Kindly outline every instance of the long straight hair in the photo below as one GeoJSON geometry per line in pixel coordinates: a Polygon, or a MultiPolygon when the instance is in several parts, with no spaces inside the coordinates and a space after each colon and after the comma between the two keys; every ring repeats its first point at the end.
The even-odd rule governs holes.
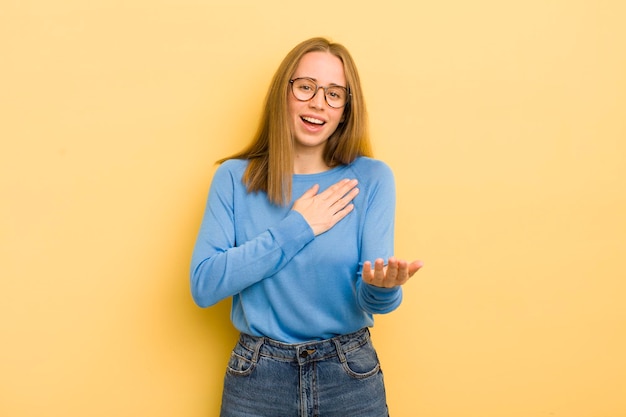
{"type": "Polygon", "coordinates": [[[323,156],[325,163],[330,167],[352,163],[358,156],[372,156],[366,108],[360,80],[356,66],[348,50],[342,45],[320,37],[316,37],[300,43],[287,54],[274,75],[265,99],[265,104],[258,129],[250,144],[242,151],[218,161],[219,164],[229,159],[245,159],[250,160],[242,179],[249,192],[265,191],[270,202],[277,205],[285,205],[291,198],[294,155],[293,135],[288,116],[288,105],[289,83],[301,59],[305,54],[318,51],[331,53],[342,61],[348,89],[351,95],[344,109],[343,120],[327,141],[323,156]]]}

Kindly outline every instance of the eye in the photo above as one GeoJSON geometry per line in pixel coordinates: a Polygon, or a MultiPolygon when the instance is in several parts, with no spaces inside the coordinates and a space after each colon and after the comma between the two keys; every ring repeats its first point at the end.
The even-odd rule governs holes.
{"type": "Polygon", "coordinates": [[[333,99],[341,99],[344,97],[344,93],[342,89],[338,88],[332,88],[328,90],[327,95],[329,97],[333,99]]]}
{"type": "Polygon", "coordinates": [[[293,86],[299,90],[304,91],[308,91],[315,90],[316,88],[316,84],[312,81],[308,79],[300,78],[302,79],[298,79],[294,80],[294,82],[293,86]]]}

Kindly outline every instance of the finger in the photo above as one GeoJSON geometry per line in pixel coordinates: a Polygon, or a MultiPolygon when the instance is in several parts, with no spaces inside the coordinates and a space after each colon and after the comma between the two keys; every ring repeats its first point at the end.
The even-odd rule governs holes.
{"type": "Polygon", "coordinates": [[[330,200],[334,202],[346,194],[357,185],[358,181],[354,179],[352,180],[348,179],[344,179],[336,183],[327,189],[320,193],[321,198],[325,200],[330,200]]]}
{"type": "Polygon", "coordinates": [[[319,189],[319,184],[316,184],[312,186],[312,187],[305,191],[301,197],[308,198],[310,198],[314,196],[318,193],[319,189]]]}
{"type": "Polygon", "coordinates": [[[348,206],[354,198],[358,195],[360,189],[356,188],[351,189],[346,195],[341,198],[340,198],[334,203],[330,206],[336,210],[340,210],[348,206]]]}
{"type": "Polygon", "coordinates": [[[415,260],[408,265],[408,273],[409,277],[413,275],[424,266],[423,262],[419,260],[415,260]]]}
{"type": "Polygon", "coordinates": [[[362,277],[364,281],[368,284],[377,286],[381,286],[382,280],[377,275],[376,268],[380,269],[380,264],[379,266],[376,262],[373,266],[370,261],[365,261],[363,265],[362,272],[362,277]]]}
{"type": "Polygon", "coordinates": [[[365,281],[368,282],[371,280],[372,275],[371,262],[369,261],[365,261],[367,262],[364,262],[362,270],[362,276],[365,281]]]}
{"type": "Polygon", "coordinates": [[[385,275],[385,269],[384,260],[380,258],[379,258],[375,260],[374,268],[374,272],[373,285],[382,286],[384,281],[385,275]]]}
{"type": "Polygon", "coordinates": [[[353,204],[349,204],[333,214],[332,221],[333,221],[333,225],[337,223],[344,218],[354,209],[354,205],[353,204]]]}
{"type": "Polygon", "coordinates": [[[339,189],[345,184],[351,180],[348,179],[343,179],[332,185],[319,194],[320,198],[321,198],[325,200],[329,198],[339,189]]]}
{"type": "Polygon", "coordinates": [[[353,179],[344,183],[335,191],[334,195],[338,198],[340,198],[353,191],[358,184],[358,180],[354,179],[353,179]]]}
{"type": "Polygon", "coordinates": [[[399,272],[398,269],[398,262],[396,258],[392,257],[390,257],[388,261],[388,262],[385,275],[385,280],[392,283],[395,282],[399,272]]]}
{"type": "Polygon", "coordinates": [[[414,261],[409,264],[406,260],[399,260],[398,263],[398,275],[396,278],[396,285],[402,285],[406,283],[423,265],[422,261],[414,261]]]}
{"type": "Polygon", "coordinates": [[[397,263],[397,273],[395,279],[395,284],[398,285],[403,285],[410,277],[408,271],[408,263],[404,260],[398,260],[397,263]]]}

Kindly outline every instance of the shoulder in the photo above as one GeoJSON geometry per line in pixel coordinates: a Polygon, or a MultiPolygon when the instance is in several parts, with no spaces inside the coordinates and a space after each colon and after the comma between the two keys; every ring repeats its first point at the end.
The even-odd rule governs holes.
{"type": "Polygon", "coordinates": [[[248,160],[238,159],[231,159],[225,161],[218,166],[213,176],[211,183],[211,189],[218,193],[229,192],[228,190],[232,190],[242,183],[242,178],[248,163],[248,160]]]}
{"type": "Polygon", "coordinates": [[[390,167],[384,162],[380,160],[368,157],[360,157],[350,164],[351,169],[355,172],[360,181],[365,180],[376,182],[383,181],[383,182],[394,181],[393,173],[390,167]]]}
{"type": "Polygon", "coordinates": [[[374,200],[389,202],[395,200],[395,181],[393,173],[390,167],[384,161],[366,157],[360,157],[352,163],[350,167],[354,173],[359,182],[359,188],[367,198],[367,200],[371,205],[374,200]]]}
{"type": "Polygon", "coordinates": [[[220,164],[216,172],[227,172],[231,173],[238,174],[238,173],[243,174],[248,164],[248,160],[244,159],[229,159],[220,164]]]}
{"type": "Polygon", "coordinates": [[[220,164],[215,172],[214,177],[214,181],[226,181],[229,177],[232,181],[241,180],[248,164],[248,160],[240,159],[229,159],[220,164]]]}

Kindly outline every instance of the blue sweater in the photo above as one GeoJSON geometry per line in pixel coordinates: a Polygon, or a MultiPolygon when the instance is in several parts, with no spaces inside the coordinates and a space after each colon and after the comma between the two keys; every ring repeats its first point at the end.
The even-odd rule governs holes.
{"type": "Polygon", "coordinates": [[[392,171],[383,162],[362,156],[349,165],[336,167],[323,173],[293,176],[293,201],[284,207],[270,204],[265,193],[248,193],[241,179],[247,165],[247,160],[229,160],[220,165],[213,178],[204,215],[191,261],[191,292],[196,303],[204,308],[232,296],[231,320],[238,331],[257,336],[264,336],[287,343],[294,343],[325,339],[373,325],[373,314],[387,313],[398,307],[402,298],[401,286],[390,289],[375,287],[363,282],[360,275],[363,262],[382,258],[386,261],[393,253],[395,197],[395,186],[392,171]],[[294,201],[315,184],[319,184],[321,192],[343,178],[357,179],[360,192],[354,200],[355,209],[327,232],[316,236],[304,218],[290,207],[294,201]]]}

